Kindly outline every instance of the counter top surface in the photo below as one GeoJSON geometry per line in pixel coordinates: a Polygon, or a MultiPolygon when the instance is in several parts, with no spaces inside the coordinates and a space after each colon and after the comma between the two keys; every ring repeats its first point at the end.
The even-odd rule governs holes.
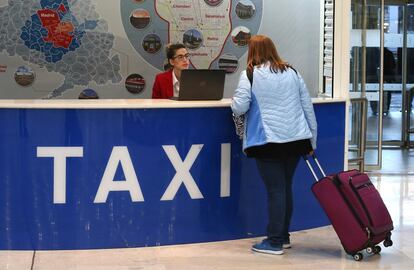
{"type": "MultiPolygon", "coordinates": [[[[192,108],[215,107],[226,107],[230,106],[231,100],[230,98],[217,101],[177,101],[165,99],[111,99],[89,100],[68,99],[48,100],[27,100],[23,99],[13,100],[0,100],[0,108],[9,108],[57,109],[61,108],[64,109],[119,109],[128,108],[135,109],[174,108],[192,108]]],[[[326,103],[345,102],[346,98],[312,98],[312,102],[316,104],[319,103],[326,103]]]]}

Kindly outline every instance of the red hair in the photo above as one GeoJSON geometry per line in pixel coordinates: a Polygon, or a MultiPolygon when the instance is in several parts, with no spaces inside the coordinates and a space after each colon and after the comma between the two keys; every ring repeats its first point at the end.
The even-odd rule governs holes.
{"type": "Polygon", "coordinates": [[[268,37],[264,35],[255,35],[250,38],[248,46],[249,46],[248,53],[247,66],[247,70],[252,73],[254,66],[260,65],[264,64],[268,62],[270,63],[270,68],[272,72],[276,73],[280,71],[282,72],[287,71],[285,70],[291,66],[287,62],[283,61],[278,54],[275,46],[272,40],[268,37]]]}

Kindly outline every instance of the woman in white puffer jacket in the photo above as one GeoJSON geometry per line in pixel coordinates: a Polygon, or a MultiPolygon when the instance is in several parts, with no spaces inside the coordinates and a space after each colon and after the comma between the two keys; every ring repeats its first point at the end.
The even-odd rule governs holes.
{"type": "Polygon", "coordinates": [[[316,147],[317,125],[312,102],[305,84],[301,76],[287,63],[280,58],[274,44],[271,39],[263,35],[257,35],[250,38],[246,72],[242,72],[238,86],[233,96],[231,108],[235,115],[245,115],[245,130],[243,138],[243,150],[247,156],[255,158],[261,176],[266,187],[268,199],[268,212],[269,220],[267,228],[267,238],[252,247],[254,251],[278,255],[283,254],[283,248],[290,248],[289,227],[293,209],[292,186],[292,181],[294,173],[301,155],[310,154],[316,147]]]}

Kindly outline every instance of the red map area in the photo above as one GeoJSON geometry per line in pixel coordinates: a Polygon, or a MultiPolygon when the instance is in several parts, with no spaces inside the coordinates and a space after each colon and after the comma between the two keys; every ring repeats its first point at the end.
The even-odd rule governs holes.
{"type": "Polygon", "coordinates": [[[39,17],[43,27],[48,30],[48,36],[44,38],[44,42],[52,42],[55,47],[62,47],[67,49],[70,45],[74,37],[70,33],[74,31],[74,25],[70,22],[61,22],[58,12],[66,13],[66,9],[64,5],[60,5],[57,11],[49,9],[38,10],[37,13],[39,17]]]}

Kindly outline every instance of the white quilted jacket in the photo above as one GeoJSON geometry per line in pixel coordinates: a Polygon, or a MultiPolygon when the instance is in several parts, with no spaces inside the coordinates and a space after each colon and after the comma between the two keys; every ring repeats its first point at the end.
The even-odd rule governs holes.
{"type": "Polygon", "coordinates": [[[272,73],[268,65],[259,67],[255,67],[253,75],[253,85],[252,88],[244,70],[241,74],[239,83],[233,97],[231,107],[234,114],[239,115],[246,114],[245,130],[243,141],[243,150],[249,147],[261,145],[272,142],[275,143],[282,143],[305,139],[311,139],[313,149],[316,149],[317,129],[317,124],[311,99],[306,86],[300,74],[289,68],[286,72],[272,73]]]}

